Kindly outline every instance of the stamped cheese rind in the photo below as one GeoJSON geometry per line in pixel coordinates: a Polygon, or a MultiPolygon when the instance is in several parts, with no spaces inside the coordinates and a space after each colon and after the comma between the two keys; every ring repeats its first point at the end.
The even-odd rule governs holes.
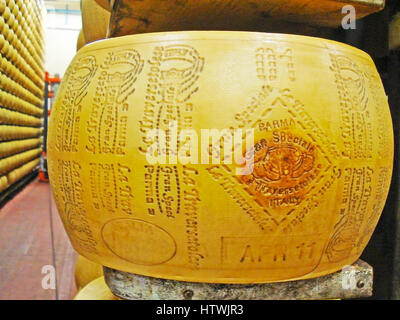
{"type": "Polygon", "coordinates": [[[223,283],[261,283],[311,278],[334,272],[356,261],[369,241],[384,206],[392,174],[393,148],[392,123],[385,93],[378,73],[370,57],[358,49],[328,40],[300,36],[241,32],[173,32],[130,36],[97,42],[81,49],[71,64],[57,94],[49,129],[48,148],[48,167],[55,201],[66,230],[75,249],[88,259],[111,268],[147,276],[185,281],[223,283]],[[148,157],[149,150],[156,150],[163,162],[152,162],[148,157]],[[216,130],[219,134],[213,141],[203,130],[216,130]],[[254,144],[247,145],[247,132],[253,132],[254,144]],[[245,162],[252,170],[241,173],[245,162]],[[232,152],[232,157],[224,155],[224,149],[232,152]]]}

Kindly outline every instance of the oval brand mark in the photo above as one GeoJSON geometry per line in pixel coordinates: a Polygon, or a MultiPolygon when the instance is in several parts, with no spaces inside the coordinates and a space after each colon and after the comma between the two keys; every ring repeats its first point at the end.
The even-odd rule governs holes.
{"type": "Polygon", "coordinates": [[[170,260],[176,254],[176,243],[169,233],[161,228],[151,223],[135,219],[118,219],[107,222],[102,229],[102,238],[107,247],[116,255],[122,259],[138,265],[155,265],[162,264],[170,260]]]}

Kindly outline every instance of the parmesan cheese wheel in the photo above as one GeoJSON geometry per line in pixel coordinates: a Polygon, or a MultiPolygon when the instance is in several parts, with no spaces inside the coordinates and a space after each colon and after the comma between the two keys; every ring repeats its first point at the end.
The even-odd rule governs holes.
{"type": "Polygon", "coordinates": [[[78,37],[77,44],[77,51],[81,48],[86,44],[85,36],[84,35],[83,30],[81,30],[78,37]]]}
{"type": "Polygon", "coordinates": [[[261,283],[311,278],[334,272],[356,261],[369,241],[384,206],[391,179],[393,156],[393,130],[387,99],[378,73],[371,59],[366,53],[344,44],[317,38],[290,35],[240,32],[194,31],[144,34],[104,40],[86,46],[77,53],[62,82],[53,109],[48,138],[48,165],[53,194],[65,228],[75,249],[91,261],[119,270],[148,276],[184,281],[223,283],[261,283]]]}
{"type": "Polygon", "coordinates": [[[82,0],[81,4],[82,8],[82,25],[84,37],[86,43],[90,43],[94,41],[103,39],[107,37],[110,16],[110,12],[98,5],[95,1],[91,0],[82,0]]]}
{"type": "Polygon", "coordinates": [[[74,300],[120,300],[120,299],[113,295],[111,291],[107,286],[105,282],[104,277],[100,277],[100,278],[94,280],[87,285],[81,290],[78,293],[75,297],[74,300]]]}
{"type": "Polygon", "coordinates": [[[42,143],[42,139],[38,138],[34,138],[36,139],[30,139],[14,141],[4,142],[0,143],[0,158],[6,157],[23,151],[26,150],[32,149],[32,148],[36,147],[42,143]]]}
{"type": "Polygon", "coordinates": [[[0,142],[2,141],[15,140],[27,138],[37,137],[43,133],[43,129],[41,128],[22,127],[18,126],[0,125],[0,142]]]}
{"type": "Polygon", "coordinates": [[[25,176],[33,171],[39,164],[40,160],[41,159],[37,158],[8,173],[7,176],[8,181],[9,185],[10,185],[16,182],[25,176]]]}
{"type": "Polygon", "coordinates": [[[74,272],[76,287],[80,290],[90,283],[92,281],[98,278],[103,276],[103,268],[102,266],[91,261],[80,255],[79,255],[76,262],[75,267],[75,272],[74,272]]]}
{"type": "Polygon", "coordinates": [[[0,174],[4,175],[6,174],[13,169],[18,167],[39,156],[42,150],[40,148],[31,150],[6,158],[0,159],[0,174]]]}
{"type": "Polygon", "coordinates": [[[0,124],[8,124],[26,126],[38,127],[41,126],[41,119],[33,116],[27,115],[23,113],[16,112],[2,108],[0,106],[0,124]]]}
{"type": "Polygon", "coordinates": [[[0,176],[0,192],[5,191],[3,190],[7,189],[8,185],[8,180],[6,176],[0,176]]]}

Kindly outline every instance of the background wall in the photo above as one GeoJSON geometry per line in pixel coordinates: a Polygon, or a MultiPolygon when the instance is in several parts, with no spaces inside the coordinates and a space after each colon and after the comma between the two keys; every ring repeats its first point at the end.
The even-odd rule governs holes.
{"type": "Polygon", "coordinates": [[[79,1],[59,1],[45,1],[47,16],[45,21],[46,37],[46,58],[45,69],[53,76],[58,73],[62,77],[66,69],[75,55],[78,36],[82,26],[79,1]]]}

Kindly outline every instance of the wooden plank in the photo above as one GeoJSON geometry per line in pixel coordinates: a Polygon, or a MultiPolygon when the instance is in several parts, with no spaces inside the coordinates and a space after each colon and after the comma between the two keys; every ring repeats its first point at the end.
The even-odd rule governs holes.
{"type": "Polygon", "coordinates": [[[188,30],[229,30],[296,33],[308,34],[307,27],[292,23],[300,23],[313,26],[336,27],[340,25],[344,15],[342,11],[343,6],[350,4],[355,7],[358,19],[383,9],[385,5],[385,0],[267,0],[250,1],[236,0],[195,0],[173,1],[153,0],[145,1],[115,0],[110,22],[109,37],[114,37],[138,33],[188,30]],[[300,29],[305,28],[305,33],[300,29]],[[290,21],[285,23],[281,20],[290,21]]]}

